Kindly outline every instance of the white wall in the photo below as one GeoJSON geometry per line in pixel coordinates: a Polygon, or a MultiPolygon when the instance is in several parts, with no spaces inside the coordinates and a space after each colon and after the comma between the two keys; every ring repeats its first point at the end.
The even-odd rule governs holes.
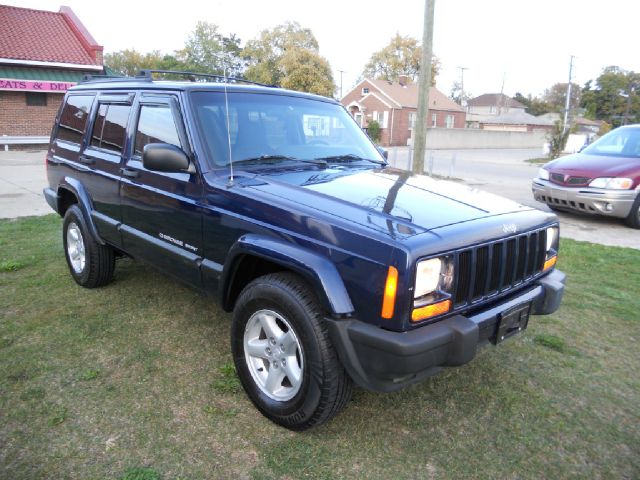
{"type": "Polygon", "coordinates": [[[543,144],[549,142],[546,138],[547,132],[542,130],[531,132],[493,131],[477,129],[453,129],[431,128],[427,130],[426,143],[428,149],[457,149],[510,148],[514,149],[529,148],[542,148],[543,144]]]}

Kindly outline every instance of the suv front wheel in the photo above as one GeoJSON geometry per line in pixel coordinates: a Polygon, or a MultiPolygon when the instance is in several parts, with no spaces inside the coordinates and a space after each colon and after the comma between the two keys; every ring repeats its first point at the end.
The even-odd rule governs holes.
{"type": "Polygon", "coordinates": [[[65,255],[70,272],[76,283],[87,288],[93,288],[105,285],[112,280],[115,267],[115,254],[111,247],[99,244],[93,237],[90,232],[83,214],[78,205],[72,205],[65,213],[63,225],[63,242],[65,255]]]}
{"type": "Polygon", "coordinates": [[[232,349],[236,369],[242,384],[250,399],[265,416],[276,423],[292,430],[303,430],[326,422],[340,411],[347,403],[351,394],[351,381],[339,361],[323,322],[322,311],[313,293],[299,277],[290,273],[277,273],[260,277],[249,284],[241,293],[235,308],[232,329],[232,349]]]}

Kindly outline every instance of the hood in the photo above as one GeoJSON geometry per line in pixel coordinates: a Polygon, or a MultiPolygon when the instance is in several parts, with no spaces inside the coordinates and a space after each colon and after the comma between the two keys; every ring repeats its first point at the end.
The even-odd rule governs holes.
{"type": "Polygon", "coordinates": [[[575,176],[592,178],[603,177],[635,177],[640,176],[640,159],[636,157],[620,157],[600,155],[591,155],[580,153],[559,158],[547,164],[544,168],[552,172],[575,176]]]}
{"type": "Polygon", "coordinates": [[[491,216],[532,209],[501,197],[453,182],[437,180],[430,177],[390,168],[378,169],[364,169],[351,166],[329,168],[322,170],[286,171],[263,173],[254,178],[251,187],[283,199],[295,199],[295,203],[300,204],[397,237],[407,237],[441,227],[491,216]]]}

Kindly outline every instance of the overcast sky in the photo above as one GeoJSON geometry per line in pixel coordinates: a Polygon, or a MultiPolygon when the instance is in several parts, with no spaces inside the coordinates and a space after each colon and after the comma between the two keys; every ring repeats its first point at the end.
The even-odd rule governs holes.
{"type": "MultiPolygon", "coordinates": [[[[534,1],[506,0],[437,0],[434,31],[434,52],[441,60],[442,70],[437,80],[437,87],[448,95],[453,81],[460,78],[460,67],[466,67],[464,78],[465,90],[475,95],[499,92],[504,78],[504,93],[511,95],[518,93],[538,95],[554,83],[567,81],[570,55],[576,55],[573,80],[581,85],[597,77],[604,66],[615,65],[640,73],[640,55],[638,51],[638,19],[640,15],[640,0],[538,0],[534,1]]],[[[223,34],[236,33],[244,42],[256,36],[261,29],[270,28],[289,20],[311,29],[319,40],[320,53],[328,59],[333,69],[336,83],[340,84],[339,70],[343,70],[343,88],[346,93],[362,70],[371,53],[385,46],[396,32],[421,39],[425,0],[382,1],[370,0],[366,2],[342,0],[307,1],[303,0],[246,0],[206,1],[184,0],[172,2],[111,0],[107,1],[63,0],[63,4],[70,6],[100,44],[109,52],[131,48],[144,52],[156,49],[169,53],[180,48],[198,20],[216,23],[223,34]]],[[[62,3],[54,0],[0,0],[1,3],[56,12],[62,3]]]]}

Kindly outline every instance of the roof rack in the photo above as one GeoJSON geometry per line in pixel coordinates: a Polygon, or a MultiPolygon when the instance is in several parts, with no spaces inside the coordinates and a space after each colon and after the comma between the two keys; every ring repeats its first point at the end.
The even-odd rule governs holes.
{"type": "Polygon", "coordinates": [[[146,78],[136,77],[130,77],[114,75],[103,75],[85,74],[81,79],[80,83],[92,83],[109,81],[118,82],[131,82],[136,81],[147,80],[146,78]]]}
{"type": "Polygon", "coordinates": [[[212,79],[215,81],[225,83],[231,82],[238,83],[245,83],[260,86],[274,88],[278,88],[278,85],[270,85],[252,81],[243,78],[235,77],[227,77],[223,75],[215,74],[210,74],[194,72],[167,70],[144,69],[139,72],[138,78],[148,79],[153,80],[153,73],[160,74],[165,74],[178,75],[187,77],[189,81],[196,82],[196,77],[200,77],[204,79],[212,79]]]}

